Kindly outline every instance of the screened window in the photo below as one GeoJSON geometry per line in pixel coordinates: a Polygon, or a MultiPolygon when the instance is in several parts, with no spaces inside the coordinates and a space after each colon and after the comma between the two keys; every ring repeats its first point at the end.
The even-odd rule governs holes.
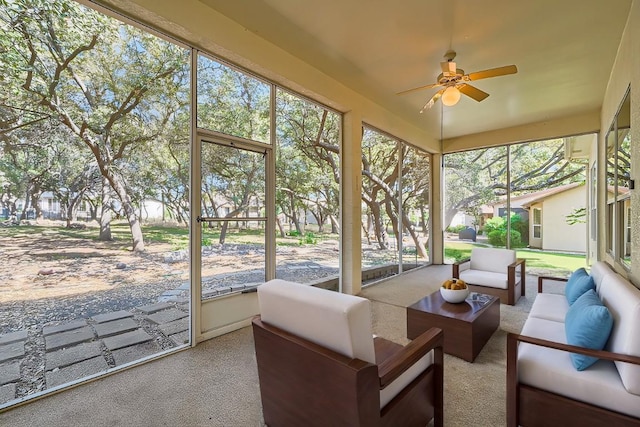
{"type": "Polygon", "coordinates": [[[389,276],[428,262],[429,258],[428,248],[429,198],[430,174],[430,155],[376,129],[366,126],[363,133],[362,148],[362,251],[363,282],[389,276]]]}
{"type": "Polygon", "coordinates": [[[197,127],[209,129],[230,135],[266,143],[270,143],[270,85],[252,76],[234,69],[227,65],[200,54],[198,58],[197,109],[197,127]]]}

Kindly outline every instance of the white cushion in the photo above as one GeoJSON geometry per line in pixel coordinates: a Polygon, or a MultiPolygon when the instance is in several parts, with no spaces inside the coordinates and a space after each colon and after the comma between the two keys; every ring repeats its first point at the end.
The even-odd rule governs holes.
{"type": "MultiPolygon", "coordinates": [[[[351,358],[355,358],[375,364],[375,354],[371,324],[370,301],[364,298],[277,279],[275,279],[257,287],[260,311],[262,321],[318,344],[351,358]]],[[[433,350],[420,359],[380,392],[380,408],[382,408],[433,363],[433,350]]]]}
{"type": "Polygon", "coordinates": [[[460,272],[460,279],[470,284],[503,289],[508,289],[508,276],[505,271],[504,273],[498,273],[490,271],[486,271],[471,269],[460,272]]]}
{"type": "Polygon", "coordinates": [[[516,253],[514,250],[490,248],[473,248],[471,254],[471,270],[481,270],[507,274],[508,266],[516,261],[516,253]]]}
{"type": "Polygon", "coordinates": [[[599,294],[602,281],[604,277],[609,274],[615,274],[606,263],[602,261],[595,262],[590,268],[590,274],[594,281],[596,288],[596,293],[599,294]]]}
{"type": "MultiPolygon", "coordinates": [[[[519,381],[525,384],[581,401],[636,417],[640,417],[640,396],[635,395],[627,392],[621,381],[615,366],[612,362],[600,360],[584,371],[577,371],[573,366],[568,352],[527,344],[520,344],[518,352],[518,369],[519,381]]],[[[528,317],[521,334],[561,343],[566,343],[563,323],[532,317],[528,317]]]]}
{"type": "Polygon", "coordinates": [[[351,358],[355,358],[375,364],[375,355],[371,325],[370,304],[369,300],[359,297],[286,281],[275,279],[257,287],[261,318],[265,322],[351,358]]]}
{"type": "MultiPolygon", "coordinates": [[[[614,325],[606,349],[610,351],[629,355],[640,356],[640,333],[638,333],[638,325],[640,325],[640,290],[617,274],[608,274],[603,277],[599,294],[604,304],[609,308],[614,320],[614,325]]],[[[640,395],[640,366],[621,362],[615,362],[617,368],[625,388],[631,393],[640,395]]]]}
{"type": "Polygon", "coordinates": [[[539,293],[536,296],[530,311],[529,313],[529,317],[533,317],[555,321],[564,323],[565,316],[570,307],[565,296],[560,294],[539,293]]]}
{"type": "Polygon", "coordinates": [[[380,408],[382,408],[386,405],[419,375],[433,363],[433,351],[430,351],[404,372],[395,380],[380,391],[380,408]]]}

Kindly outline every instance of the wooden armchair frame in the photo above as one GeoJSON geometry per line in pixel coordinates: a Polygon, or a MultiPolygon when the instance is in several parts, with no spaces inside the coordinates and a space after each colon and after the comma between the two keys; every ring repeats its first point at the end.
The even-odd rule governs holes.
{"type": "MultiPolygon", "coordinates": [[[[507,269],[507,278],[508,284],[506,289],[496,288],[468,283],[467,284],[471,291],[495,296],[499,298],[501,303],[511,305],[515,305],[520,297],[525,295],[525,286],[526,260],[519,257],[515,262],[509,265],[507,269]],[[518,266],[520,269],[520,281],[516,282],[518,266]]],[[[452,276],[455,278],[460,278],[460,266],[465,263],[470,262],[471,258],[467,258],[453,264],[452,276]]]]}
{"type": "Polygon", "coordinates": [[[544,293],[543,289],[544,281],[547,280],[553,281],[564,282],[565,286],[568,281],[568,279],[567,278],[563,278],[550,276],[538,276],[538,293],[544,293]]]}
{"type": "Polygon", "coordinates": [[[257,315],[252,321],[264,418],[265,423],[271,427],[286,426],[424,426],[433,418],[435,427],[443,427],[443,334],[440,329],[432,328],[405,346],[380,338],[375,338],[376,365],[357,359],[350,358],[263,322],[257,315]],[[417,361],[433,349],[434,353],[434,363],[406,387],[384,407],[380,410],[380,391],[390,384],[417,361]]]}
{"type": "Polygon", "coordinates": [[[557,426],[574,427],[597,426],[636,427],[640,426],[640,419],[569,398],[541,389],[519,383],[518,378],[518,343],[526,343],[573,353],[577,353],[613,361],[620,361],[640,365],[640,357],[633,356],[601,350],[594,350],[516,334],[508,332],[507,339],[507,427],[528,426],[557,426]]]}

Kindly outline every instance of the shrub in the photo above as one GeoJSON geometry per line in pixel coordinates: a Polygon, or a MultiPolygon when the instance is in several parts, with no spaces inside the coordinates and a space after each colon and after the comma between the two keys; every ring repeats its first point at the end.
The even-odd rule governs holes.
{"type": "Polygon", "coordinates": [[[466,226],[464,225],[458,225],[454,226],[451,226],[447,227],[446,231],[450,233],[458,233],[462,230],[466,228],[466,226]]]}
{"type": "Polygon", "coordinates": [[[498,230],[502,230],[506,229],[506,222],[504,218],[500,217],[492,217],[486,221],[483,229],[487,236],[492,232],[498,230]]]}
{"type": "Polygon", "coordinates": [[[315,244],[317,243],[317,239],[313,232],[306,232],[304,236],[299,240],[300,245],[309,244],[315,244]]]}
{"type": "MultiPolygon", "coordinates": [[[[502,229],[490,231],[487,235],[488,240],[491,245],[501,247],[506,247],[506,237],[507,231],[502,229]]],[[[510,244],[511,248],[520,247],[522,246],[521,236],[520,232],[515,230],[511,230],[510,240],[510,244]]]]}

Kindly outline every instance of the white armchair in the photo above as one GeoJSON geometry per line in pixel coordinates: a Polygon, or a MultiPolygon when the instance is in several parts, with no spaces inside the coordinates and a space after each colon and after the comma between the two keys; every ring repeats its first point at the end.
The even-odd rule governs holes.
{"type": "Polygon", "coordinates": [[[442,426],[443,404],[443,333],[434,327],[405,346],[372,335],[369,300],[359,297],[276,279],[257,287],[261,315],[252,320],[264,418],[268,426],[300,425],[311,426],[425,426],[433,417],[435,426],[442,426]]]}
{"type": "Polygon", "coordinates": [[[501,302],[510,305],[515,305],[520,297],[525,295],[525,260],[516,258],[516,252],[512,250],[496,248],[473,248],[470,258],[453,264],[453,277],[464,280],[471,291],[498,296],[501,302]]]}

